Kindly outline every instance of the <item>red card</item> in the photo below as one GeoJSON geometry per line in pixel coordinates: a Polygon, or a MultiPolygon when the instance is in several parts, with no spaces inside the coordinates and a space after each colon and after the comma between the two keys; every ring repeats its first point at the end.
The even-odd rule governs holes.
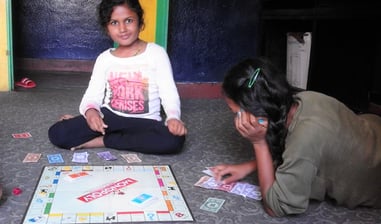
{"type": "Polygon", "coordinates": [[[23,133],[16,133],[12,134],[12,137],[15,138],[29,138],[33,136],[29,133],[31,132],[25,132],[23,133]]]}

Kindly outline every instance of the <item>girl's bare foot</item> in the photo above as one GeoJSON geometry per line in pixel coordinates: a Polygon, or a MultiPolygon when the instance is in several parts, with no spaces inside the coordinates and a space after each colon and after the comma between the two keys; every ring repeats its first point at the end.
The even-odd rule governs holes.
{"type": "Polygon", "coordinates": [[[70,148],[71,151],[73,151],[84,148],[83,145],[81,145],[74,147],[70,148]]]}
{"type": "Polygon", "coordinates": [[[99,148],[104,147],[103,138],[103,136],[98,136],[100,137],[97,137],[85,143],[78,146],[73,147],[69,150],[74,151],[79,149],[92,148],[99,148]]]}
{"type": "Polygon", "coordinates": [[[59,120],[62,121],[62,120],[66,120],[70,119],[74,117],[73,115],[65,114],[66,115],[62,115],[59,120]]]}

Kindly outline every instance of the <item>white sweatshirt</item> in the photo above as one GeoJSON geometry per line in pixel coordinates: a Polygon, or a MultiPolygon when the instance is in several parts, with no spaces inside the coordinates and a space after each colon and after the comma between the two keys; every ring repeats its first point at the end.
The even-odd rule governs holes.
{"type": "Polygon", "coordinates": [[[168,119],[173,118],[180,120],[181,113],[180,108],[180,99],[173,77],[171,64],[167,53],[164,48],[154,43],[148,43],[145,51],[137,56],[126,58],[122,58],[116,57],[111,54],[112,48],[107,50],[100,54],[96,60],[88,87],[83,97],[79,107],[80,112],[83,116],[88,109],[93,108],[99,111],[101,107],[105,107],[120,116],[129,117],[153,119],[161,121],[160,110],[162,105],[168,119]]]}

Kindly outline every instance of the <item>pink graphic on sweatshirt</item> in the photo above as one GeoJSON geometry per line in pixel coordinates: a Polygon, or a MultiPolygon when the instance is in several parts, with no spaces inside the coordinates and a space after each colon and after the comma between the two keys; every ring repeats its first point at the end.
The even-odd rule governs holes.
{"type": "Polygon", "coordinates": [[[111,91],[110,102],[109,104],[112,109],[125,113],[132,114],[140,114],[148,112],[148,80],[144,79],[140,71],[130,71],[126,72],[110,72],[110,75],[108,77],[108,81],[111,91]]]}

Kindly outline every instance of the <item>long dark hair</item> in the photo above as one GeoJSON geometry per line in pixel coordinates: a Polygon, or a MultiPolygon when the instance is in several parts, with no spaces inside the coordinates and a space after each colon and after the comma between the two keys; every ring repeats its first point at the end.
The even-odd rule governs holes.
{"type": "Polygon", "coordinates": [[[138,17],[139,26],[142,30],[144,27],[144,11],[141,6],[139,2],[139,0],[102,0],[102,1],[98,6],[98,17],[99,23],[105,30],[107,26],[107,25],[110,21],[111,17],[111,15],[115,6],[126,4],[130,9],[136,13],[138,17]]]}
{"type": "Polygon", "coordinates": [[[288,112],[293,104],[296,102],[295,94],[300,91],[289,84],[285,75],[275,66],[266,59],[262,58],[247,59],[232,67],[225,76],[222,86],[223,94],[232,100],[243,109],[250,112],[255,116],[260,116],[268,118],[268,127],[266,136],[266,140],[269,145],[274,163],[278,166],[283,163],[282,156],[285,149],[285,138],[287,134],[286,122],[288,112]]]}

